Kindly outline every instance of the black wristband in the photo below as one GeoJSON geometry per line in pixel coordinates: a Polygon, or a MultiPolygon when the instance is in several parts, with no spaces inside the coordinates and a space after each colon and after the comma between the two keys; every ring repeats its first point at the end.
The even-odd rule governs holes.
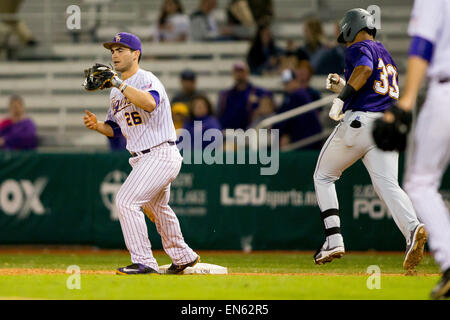
{"type": "Polygon", "coordinates": [[[345,102],[349,97],[353,95],[356,91],[351,85],[347,83],[342,90],[339,95],[338,98],[345,102]]]}

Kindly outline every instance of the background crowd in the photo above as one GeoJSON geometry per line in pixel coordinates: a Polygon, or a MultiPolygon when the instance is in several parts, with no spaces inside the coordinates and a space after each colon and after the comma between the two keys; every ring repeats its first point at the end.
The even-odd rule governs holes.
{"type": "MultiPolygon", "coordinates": [[[[194,70],[186,69],[179,75],[180,91],[170,97],[175,128],[193,130],[194,121],[202,120],[204,131],[210,128],[222,130],[255,128],[263,119],[296,108],[321,98],[319,91],[310,86],[310,79],[314,74],[343,73],[345,48],[334,40],[330,42],[326,39],[321,21],[315,17],[307,18],[304,23],[304,42],[299,45],[289,40],[283,47],[278,44],[272,32],[272,20],[275,14],[272,0],[230,0],[226,8],[226,25],[218,23],[215,14],[217,0],[199,0],[197,9],[192,12],[185,12],[182,0],[163,0],[156,22],[151,28],[148,38],[141,41],[168,42],[205,41],[227,41],[244,40],[250,43],[246,61],[237,61],[230,70],[235,84],[219,93],[217,105],[213,105],[206,92],[197,86],[198,75],[194,70]],[[250,82],[250,76],[267,76],[278,77],[284,86],[282,103],[276,103],[272,89],[259,87],[250,82]]],[[[31,119],[25,119],[23,100],[18,96],[12,96],[10,104],[10,116],[0,123],[0,148],[20,149],[35,148],[39,139],[30,137],[28,143],[10,143],[11,140],[22,141],[17,134],[20,123],[26,123],[27,133],[36,135],[36,129],[31,119]],[[18,117],[15,105],[21,105],[22,114],[18,117]]],[[[272,128],[280,130],[280,147],[323,132],[320,117],[321,110],[314,110],[278,124],[272,128]]],[[[24,23],[18,20],[12,21],[8,20],[12,32],[20,32],[28,46],[36,44],[31,32],[27,30],[24,23]]],[[[20,2],[2,1],[0,13],[18,11],[20,2]]],[[[126,143],[123,137],[109,141],[112,150],[121,150],[125,148],[126,143]]],[[[303,147],[309,149],[319,149],[323,140],[303,147]]],[[[107,5],[108,0],[101,0],[102,5],[107,5]]],[[[336,35],[339,30],[336,23],[336,35]]]]}

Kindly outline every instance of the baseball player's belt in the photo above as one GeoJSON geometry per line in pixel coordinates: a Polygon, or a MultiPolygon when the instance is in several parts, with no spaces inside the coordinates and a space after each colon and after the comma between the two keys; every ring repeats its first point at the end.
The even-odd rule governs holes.
{"type": "Polygon", "coordinates": [[[164,144],[164,143],[168,143],[170,145],[174,145],[177,143],[173,141],[167,141],[152,147],[148,149],[136,152],[130,152],[132,158],[133,157],[139,156],[145,154],[149,152],[153,149],[164,144]]]}
{"type": "Polygon", "coordinates": [[[438,80],[439,83],[443,83],[450,82],[450,77],[446,77],[448,78],[442,78],[438,80]]]}

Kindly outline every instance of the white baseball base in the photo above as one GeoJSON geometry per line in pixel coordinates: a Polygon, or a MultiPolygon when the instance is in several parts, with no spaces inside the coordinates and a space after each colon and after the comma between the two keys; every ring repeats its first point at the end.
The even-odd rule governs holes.
{"type": "MultiPolygon", "coordinates": [[[[213,274],[217,275],[218,274],[227,274],[228,272],[226,267],[224,267],[217,265],[205,263],[198,263],[193,267],[188,267],[182,272],[180,274],[188,275],[189,274],[202,275],[213,274]]],[[[171,264],[169,264],[165,265],[159,266],[159,271],[161,274],[165,274],[170,265],[171,264]]]]}

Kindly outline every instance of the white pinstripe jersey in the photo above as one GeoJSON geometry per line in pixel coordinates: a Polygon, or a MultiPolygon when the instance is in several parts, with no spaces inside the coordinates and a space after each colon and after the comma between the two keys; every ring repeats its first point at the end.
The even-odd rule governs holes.
{"type": "Polygon", "coordinates": [[[433,56],[427,71],[429,78],[439,77],[441,78],[450,77],[450,1],[446,0],[435,0],[431,1],[425,0],[415,0],[409,25],[408,32],[410,36],[418,36],[426,39],[434,44],[433,56]]]}
{"type": "Polygon", "coordinates": [[[158,78],[151,72],[139,69],[134,75],[123,81],[127,84],[137,89],[149,91],[157,91],[159,95],[159,103],[155,109],[151,113],[135,106],[116,88],[112,88],[110,95],[110,107],[106,119],[117,123],[120,127],[122,133],[127,141],[127,150],[131,152],[137,152],[151,148],[167,141],[176,141],[176,134],[172,119],[170,102],[164,87],[158,78]]]}

